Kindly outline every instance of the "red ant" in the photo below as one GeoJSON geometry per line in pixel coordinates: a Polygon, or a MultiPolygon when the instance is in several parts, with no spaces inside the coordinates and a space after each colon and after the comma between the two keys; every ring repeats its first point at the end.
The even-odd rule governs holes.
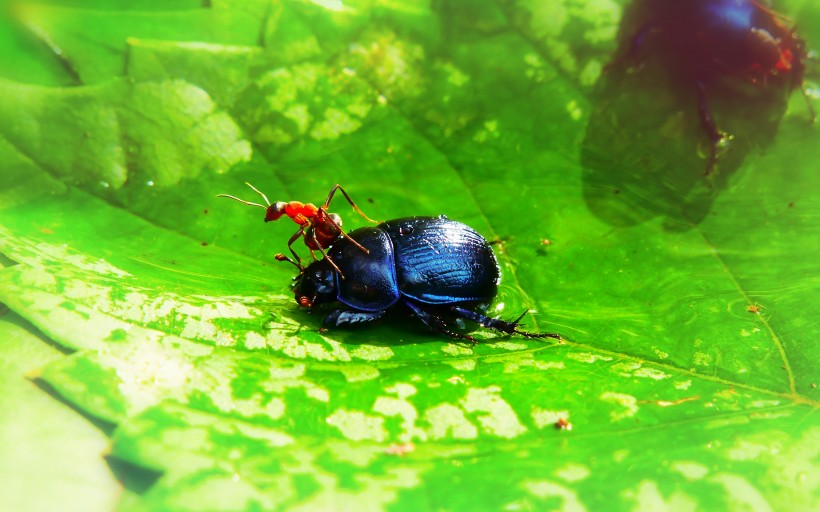
{"type": "Polygon", "coordinates": [[[310,203],[304,203],[296,201],[271,203],[265,194],[246,182],[249,187],[263,198],[265,205],[248,201],[226,194],[220,194],[216,197],[226,197],[247,205],[260,207],[266,210],[265,222],[275,221],[284,216],[291,218],[300,227],[288,241],[288,248],[295,257],[295,261],[282,254],[278,254],[274,257],[279,261],[289,261],[302,271],[304,270],[301,259],[291,245],[301,236],[315,261],[314,250],[319,250],[324,257],[344,280],[343,274],[333,261],[327,257],[325,249],[332,245],[340,236],[346,238],[368,255],[369,251],[345,233],[342,227],[342,219],[337,213],[328,213],[328,207],[336,191],[340,190],[354,210],[369,222],[378,223],[367,216],[354,202],[343,188],[338,184],[334,185],[330,191],[323,205],[318,207],[310,203]]]}

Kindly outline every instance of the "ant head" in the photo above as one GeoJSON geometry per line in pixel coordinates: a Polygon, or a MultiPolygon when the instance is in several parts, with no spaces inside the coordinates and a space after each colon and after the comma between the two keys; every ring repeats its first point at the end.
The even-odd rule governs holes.
{"type": "Polygon", "coordinates": [[[245,184],[260,195],[264,201],[265,204],[261,204],[248,201],[226,194],[218,194],[217,197],[226,197],[247,205],[262,208],[266,210],[265,222],[276,220],[280,218],[284,214],[287,203],[283,202],[278,202],[272,205],[266,195],[247,182],[245,184]]]}
{"type": "Polygon", "coordinates": [[[270,205],[266,208],[265,222],[275,221],[282,217],[282,216],[286,214],[286,208],[288,203],[280,201],[270,205]]]}

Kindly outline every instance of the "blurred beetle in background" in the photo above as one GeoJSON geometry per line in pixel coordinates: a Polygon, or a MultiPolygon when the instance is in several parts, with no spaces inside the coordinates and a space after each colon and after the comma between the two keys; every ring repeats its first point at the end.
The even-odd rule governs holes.
{"type": "MultiPolygon", "coordinates": [[[[619,50],[607,69],[639,67],[648,52],[655,52],[667,64],[667,70],[685,85],[690,86],[696,93],[698,114],[702,128],[711,143],[705,175],[712,172],[724,147],[728,145],[732,136],[719,129],[709,106],[709,91],[722,80],[736,80],[738,88],[745,84],[753,96],[755,88],[776,89],[787,95],[797,88],[802,88],[807,54],[804,42],[787,23],[787,19],[774,11],[760,0],[636,0],[625,13],[621,29],[619,50]]],[[[813,121],[814,113],[809,104],[813,121]]]]}

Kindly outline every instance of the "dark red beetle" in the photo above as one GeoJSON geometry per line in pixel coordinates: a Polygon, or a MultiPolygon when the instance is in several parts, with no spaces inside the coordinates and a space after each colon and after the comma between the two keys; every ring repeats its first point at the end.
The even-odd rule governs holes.
{"type": "MultiPolygon", "coordinates": [[[[787,94],[802,86],[807,54],[804,41],[796,34],[793,24],[761,0],[636,0],[625,12],[621,30],[620,48],[607,69],[622,68],[630,69],[642,63],[649,51],[660,58],[681,83],[690,85],[696,93],[698,113],[701,125],[710,142],[710,152],[705,174],[709,174],[713,169],[723,148],[728,145],[731,135],[720,131],[709,109],[709,91],[720,82],[731,80],[757,88],[777,88],[787,94]]],[[[813,121],[814,113],[809,103],[813,121]]]]}

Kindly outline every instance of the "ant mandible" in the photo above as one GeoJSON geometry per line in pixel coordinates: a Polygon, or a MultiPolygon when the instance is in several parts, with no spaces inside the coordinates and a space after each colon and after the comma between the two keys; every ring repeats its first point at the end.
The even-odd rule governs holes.
{"type": "Polygon", "coordinates": [[[226,197],[247,205],[266,209],[265,222],[275,221],[286,215],[300,227],[288,241],[288,248],[296,260],[291,260],[283,254],[276,254],[277,261],[289,261],[302,271],[304,267],[301,263],[301,259],[291,245],[301,237],[310,251],[311,257],[316,260],[314,250],[319,250],[323,256],[344,280],[344,275],[334,262],[329,258],[324,250],[334,243],[340,236],[348,239],[357,247],[369,255],[369,251],[354,240],[342,229],[342,218],[337,214],[328,212],[329,205],[336,191],[340,191],[348,202],[356,212],[369,222],[379,223],[371,219],[359,208],[344,189],[338,183],[332,187],[324,203],[318,207],[313,204],[296,201],[271,203],[266,195],[247,182],[245,184],[261,196],[266,205],[248,201],[226,194],[218,194],[217,197],[226,197]]]}

